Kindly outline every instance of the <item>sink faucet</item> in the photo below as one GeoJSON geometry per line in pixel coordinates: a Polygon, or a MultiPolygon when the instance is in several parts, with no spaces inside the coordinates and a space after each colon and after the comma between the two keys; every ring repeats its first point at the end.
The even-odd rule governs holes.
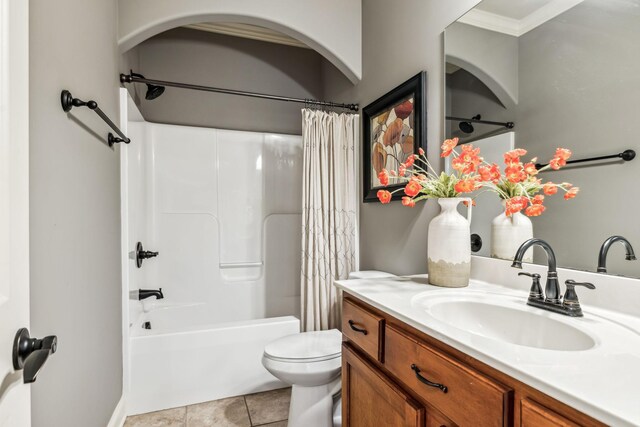
{"type": "Polygon", "coordinates": [[[552,303],[560,303],[560,290],[556,268],[557,266],[555,254],[550,245],[542,239],[533,238],[526,241],[518,248],[511,267],[522,269],[522,260],[527,250],[534,245],[538,245],[544,249],[547,255],[548,266],[547,279],[545,289],[545,301],[552,303]]]}
{"type": "Polygon", "coordinates": [[[535,245],[539,245],[546,251],[548,260],[548,267],[547,278],[544,295],[543,296],[539,281],[541,275],[528,273],[519,273],[519,275],[526,275],[532,277],[533,281],[527,303],[529,305],[573,317],[579,317],[583,316],[582,310],[575,290],[575,286],[581,286],[591,289],[596,289],[593,284],[585,282],[576,282],[572,280],[565,281],[566,286],[566,290],[563,298],[560,297],[560,290],[558,279],[555,253],[549,244],[543,240],[534,238],[526,241],[518,248],[511,267],[522,269],[522,259],[529,248],[535,245]]]}
{"type": "Polygon", "coordinates": [[[621,242],[625,245],[626,251],[626,260],[637,260],[632,246],[628,240],[624,237],[615,235],[616,236],[612,236],[605,240],[600,249],[598,259],[598,263],[597,272],[602,273],[607,273],[606,262],[607,255],[610,247],[613,243],[617,242],[621,242]]]}
{"type": "Polygon", "coordinates": [[[154,296],[158,299],[163,299],[164,297],[162,290],[162,288],[156,290],[138,289],[138,299],[141,300],[154,296]]]}

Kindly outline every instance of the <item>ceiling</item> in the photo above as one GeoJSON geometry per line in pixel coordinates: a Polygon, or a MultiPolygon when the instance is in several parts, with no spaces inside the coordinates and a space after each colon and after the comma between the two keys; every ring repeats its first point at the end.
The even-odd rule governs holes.
{"type": "Polygon", "coordinates": [[[273,30],[258,26],[246,24],[232,23],[200,23],[184,26],[187,28],[203,31],[262,41],[279,44],[304,48],[309,48],[307,45],[294,38],[282,33],[273,30]]]}
{"type": "Polygon", "coordinates": [[[462,17],[459,21],[468,24],[518,37],[546,22],[582,2],[584,0],[484,0],[473,9],[462,17]]]}

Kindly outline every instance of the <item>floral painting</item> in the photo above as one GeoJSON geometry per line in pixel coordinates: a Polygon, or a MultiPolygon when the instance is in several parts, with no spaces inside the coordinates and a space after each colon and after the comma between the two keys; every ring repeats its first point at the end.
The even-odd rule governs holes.
{"type": "Polygon", "coordinates": [[[364,129],[363,149],[364,159],[364,202],[377,201],[376,193],[378,189],[405,185],[404,179],[380,173],[384,170],[399,170],[421,148],[426,149],[426,132],[425,101],[426,73],[422,72],[396,88],[363,109],[364,129]]]}

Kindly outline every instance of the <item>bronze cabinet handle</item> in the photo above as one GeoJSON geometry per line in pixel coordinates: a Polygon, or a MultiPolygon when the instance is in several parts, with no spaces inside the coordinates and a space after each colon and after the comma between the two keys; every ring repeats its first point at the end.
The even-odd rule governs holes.
{"type": "Polygon", "coordinates": [[[362,333],[363,335],[367,335],[368,333],[366,329],[355,326],[355,322],[353,320],[349,320],[348,323],[351,329],[356,332],[362,333]]]}
{"type": "Polygon", "coordinates": [[[420,374],[420,370],[415,364],[411,364],[411,368],[415,373],[417,379],[421,382],[429,386],[434,387],[440,389],[443,393],[447,394],[448,390],[447,386],[437,383],[430,381],[421,375],[420,374]]]}

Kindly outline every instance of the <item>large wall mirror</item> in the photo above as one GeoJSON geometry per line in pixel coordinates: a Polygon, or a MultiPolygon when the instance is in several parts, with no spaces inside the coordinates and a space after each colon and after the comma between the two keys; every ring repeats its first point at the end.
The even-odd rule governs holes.
{"type": "MultiPolygon", "coordinates": [[[[619,154],[627,150],[640,151],[640,0],[484,0],[448,28],[445,33],[446,77],[446,137],[459,137],[461,142],[480,146],[484,157],[503,165],[502,153],[514,146],[528,150],[525,160],[536,156],[544,164],[553,156],[557,146],[572,149],[572,160],[619,154]]],[[[581,188],[576,199],[565,201],[561,194],[545,199],[546,211],[540,216],[531,218],[534,236],[546,240],[554,248],[559,266],[592,271],[597,270],[599,249],[606,239],[614,235],[625,236],[640,256],[640,156],[630,162],[617,158],[572,164],[560,170],[539,173],[541,178],[555,182],[569,182],[581,188]]],[[[491,256],[491,220],[504,211],[496,195],[488,193],[478,196],[471,231],[482,238],[482,246],[475,255],[491,256]]],[[[607,273],[640,278],[640,261],[627,261],[625,245],[617,242],[610,247],[607,260],[607,273]]],[[[533,253],[534,263],[546,264],[546,255],[542,251],[533,253]]]]}

